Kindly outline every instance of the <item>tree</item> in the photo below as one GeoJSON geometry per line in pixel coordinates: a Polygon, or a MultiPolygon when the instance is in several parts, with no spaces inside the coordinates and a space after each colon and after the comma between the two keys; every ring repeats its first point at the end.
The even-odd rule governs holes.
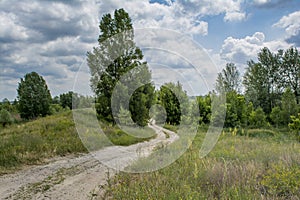
{"type": "Polygon", "coordinates": [[[234,127],[238,126],[245,125],[247,119],[246,114],[246,109],[247,109],[245,100],[244,96],[241,95],[236,93],[235,91],[231,91],[233,92],[228,92],[226,96],[226,105],[227,107],[226,112],[226,116],[224,126],[227,127],[234,127]]]}
{"type": "Polygon", "coordinates": [[[149,111],[153,103],[154,97],[154,92],[155,88],[151,84],[147,84],[137,89],[133,94],[130,100],[130,105],[129,109],[131,113],[133,121],[139,125],[140,126],[146,126],[150,118],[149,115],[149,111]]]}
{"type": "Polygon", "coordinates": [[[287,124],[291,121],[290,116],[298,114],[297,113],[297,108],[296,99],[293,92],[292,92],[290,88],[287,88],[282,96],[282,102],[281,100],[282,108],[282,117],[284,125],[289,125],[287,124]]]}
{"type": "Polygon", "coordinates": [[[252,102],[255,108],[261,107],[265,113],[269,114],[274,106],[278,105],[280,101],[280,86],[278,80],[279,74],[278,69],[281,64],[280,59],[282,53],[279,50],[278,54],[273,54],[269,49],[265,47],[258,54],[258,61],[257,63],[252,60],[248,62],[248,67],[245,74],[243,83],[245,87],[245,95],[248,102],[252,102]]]}
{"type": "Polygon", "coordinates": [[[42,76],[41,76],[35,72],[32,72],[25,75],[24,79],[21,79],[21,81],[18,86],[17,93],[18,91],[18,96],[19,106],[18,106],[21,117],[27,119],[33,119],[39,116],[44,116],[51,113],[50,112],[51,96],[46,83],[42,76]]]}
{"type": "Polygon", "coordinates": [[[0,114],[0,122],[4,128],[6,125],[7,124],[8,124],[14,121],[13,120],[13,119],[10,113],[5,109],[1,109],[0,114]]]}
{"type": "Polygon", "coordinates": [[[221,92],[230,92],[234,91],[239,92],[240,90],[240,85],[241,81],[240,78],[240,74],[235,65],[236,64],[231,63],[227,63],[225,69],[223,69],[221,73],[218,73],[218,76],[216,82],[216,91],[220,93],[221,92]]]}
{"type": "Polygon", "coordinates": [[[162,86],[161,86],[160,90],[158,94],[158,98],[159,104],[161,104],[165,109],[167,114],[166,121],[168,123],[173,125],[177,125],[181,123],[181,118],[188,115],[189,109],[188,111],[189,105],[189,101],[186,93],[183,89],[181,84],[178,81],[177,84],[171,83],[167,83],[162,86]]]}
{"type": "Polygon", "coordinates": [[[211,98],[209,94],[203,97],[201,96],[196,97],[196,102],[195,106],[198,106],[198,109],[196,109],[192,108],[192,112],[199,112],[199,114],[197,113],[193,113],[193,116],[195,116],[199,115],[199,124],[206,124],[210,123],[211,113],[211,98]]]}
{"type": "Polygon", "coordinates": [[[74,91],[69,91],[68,93],[64,93],[60,95],[59,100],[60,104],[63,108],[67,108],[72,109],[78,108],[79,102],[79,96],[78,94],[73,92],[74,91]]]}
{"type": "Polygon", "coordinates": [[[280,76],[280,82],[282,86],[286,88],[290,87],[294,93],[295,96],[298,104],[299,104],[300,100],[300,55],[297,49],[298,48],[290,48],[284,52],[284,54],[282,58],[282,65],[281,65],[279,70],[280,76]]]}
{"type": "Polygon", "coordinates": [[[151,74],[148,67],[139,67],[142,66],[146,66],[147,63],[142,61],[143,59],[143,55],[141,49],[136,46],[134,42],[134,33],[130,17],[124,9],[119,9],[114,11],[114,18],[110,14],[106,14],[103,16],[99,26],[101,32],[98,39],[99,46],[94,48],[92,52],[88,52],[87,59],[91,74],[91,85],[92,89],[96,95],[96,108],[99,119],[114,123],[114,118],[112,112],[112,106],[117,106],[113,108],[119,112],[121,105],[111,105],[112,96],[116,85],[124,75],[128,74],[128,84],[123,84],[124,90],[128,92],[122,98],[127,98],[129,94],[133,94],[130,103],[130,111],[135,122],[140,125],[145,125],[145,123],[149,118],[148,114],[152,100],[148,98],[152,96],[151,92],[155,90],[152,84],[141,84],[145,86],[139,88],[135,93],[130,93],[130,89],[143,83],[150,83],[151,78],[151,74]],[[143,77],[143,79],[139,79],[136,77],[143,77]],[[135,78],[137,80],[130,81],[135,78]],[[129,84],[135,84],[133,86],[129,84]]]}

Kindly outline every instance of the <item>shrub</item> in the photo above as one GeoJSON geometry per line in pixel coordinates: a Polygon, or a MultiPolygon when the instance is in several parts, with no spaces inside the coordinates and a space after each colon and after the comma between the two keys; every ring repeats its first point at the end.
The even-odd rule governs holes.
{"type": "Polygon", "coordinates": [[[0,122],[4,128],[6,125],[7,124],[9,124],[13,122],[13,119],[11,115],[6,109],[2,109],[0,112],[0,122]]]}
{"type": "Polygon", "coordinates": [[[300,113],[298,113],[298,117],[294,116],[291,116],[291,123],[288,124],[290,125],[288,125],[291,130],[295,132],[297,136],[299,141],[300,141],[300,113]]]}
{"type": "Polygon", "coordinates": [[[267,192],[267,194],[272,196],[275,197],[282,197],[287,198],[296,197],[300,195],[300,167],[296,165],[291,167],[288,167],[281,164],[277,164],[267,171],[262,180],[261,183],[267,192]]]}

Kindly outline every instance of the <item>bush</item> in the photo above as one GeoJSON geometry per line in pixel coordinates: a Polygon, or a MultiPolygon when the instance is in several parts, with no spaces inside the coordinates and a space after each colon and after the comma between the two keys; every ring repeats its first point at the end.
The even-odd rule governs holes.
{"type": "Polygon", "coordinates": [[[249,124],[250,126],[259,128],[260,127],[265,127],[267,125],[266,118],[265,114],[262,108],[258,107],[260,108],[255,109],[257,110],[251,112],[249,118],[249,124]]]}
{"type": "Polygon", "coordinates": [[[295,165],[296,166],[288,167],[281,164],[278,164],[273,167],[267,171],[262,180],[261,183],[265,189],[265,190],[269,196],[270,195],[273,197],[285,197],[283,198],[299,197],[300,195],[300,167],[295,165]]]}
{"type": "Polygon", "coordinates": [[[300,113],[298,113],[298,117],[294,116],[291,116],[291,123],[288,124],[290,125],[288,125],[291,130],[295,132],[297,136],[299,141],[300,141],[300,113]]]}
{"type": "Polygon", "coordinates": [[[7,124],[9,124],[13,122],[13,119],[11,115],[6,109],[2,109],[0,112],[0,122],[4,128],[6,125],[7,124]]]}

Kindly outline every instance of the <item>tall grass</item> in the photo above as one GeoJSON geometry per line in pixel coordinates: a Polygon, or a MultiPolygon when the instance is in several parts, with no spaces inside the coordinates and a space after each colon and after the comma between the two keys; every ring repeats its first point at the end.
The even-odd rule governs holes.
{"type": "MultiPolygon", "coordinates": [[[[297,199],[300,195],[299,187],[300,183],[299,173],[300,169],[300,144],[292,138],[286,137],[280,141],[275,137],[264,137],[263,139],[255,137],[240,136],[224,132],[216,146],[210,154],[203,159],[199,159],[199,150],[203,140],[204,134],[199,132],[188,151],[171,165],[165,168],[155,172],[142,174],[130,174],[122,173],[116,176],[111,187],[108,187],[104,198],[121,199],[265,199],[297,199]]],[[[143,164],[148,161],[142,160],[143,164]]]]}
{"type": "MultiPolygon", "coordinates": [[[[67,154],[86,153],[88,152],[82,141],[86,144],[93,145],[86,147],[90,150],[97,150],[106,146],[114,144],[119,145],[128,145],[147,140],[154,137],[154,131],[151,129],[142,129],[137,131],[145,137],[141,138],[136,138],[122,131],[116,127],[103,124],[101,125],[106,135],[91,131],[85,133],[85,137],[80,139],[77,132],[76,128],[80,128],[80,120],[75,128],[71,110],[62,113],[38,119],[34,121],[12,125],[0,130],[0,174],[8,173],[19,168],[24,165],[29,165],[43,163],[45,159],[57,156],[63,156],[67,154]],[[88,139],[90,142],[83,141],[88,139]]],[[[85,124],[90,121],[85,119],[84,122],[83,128],[87,128],[91,127],[90,130],[97,130],[92,128],[93,124],[85,124]]],[[[90,116],[88,113],[86,117],[90,116]]]]}
{"type": "Polygon", "coordinates": [[[37,120],[21,124],[16,124],[1,130],[0,135],[1,139],[0,144],[0,174],[19,167],[23,165],[37,164],[41,162],[46,158],[50,158],[54,156],[62,156],[71,153],[87,152],[77,134],[72,118],[71,111],[38,119],[37,120]]]}

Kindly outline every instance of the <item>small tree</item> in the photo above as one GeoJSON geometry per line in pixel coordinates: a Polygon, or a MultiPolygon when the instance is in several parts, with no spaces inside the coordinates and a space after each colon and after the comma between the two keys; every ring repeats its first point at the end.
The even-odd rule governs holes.
{"type": "Polygon", "coordinates": [[[249,117],[249,122],[250,126],[257,127],[259,128],[262,127],[266,126],[267,122],[266,124],[266,117],[264,112],[262,108],[258,107],[260,108],[258,108],[254,111],[252,111],[249,117]]]}
{"type": "Polygon", "coordinates": [[[131,114],[129,110],[127,110],[122,107],[121,107],[117,117],[120,124],[124,126],[124,125],[127,126],[132,125],[131,122],[132,122],[131,118],[131,114]]]}
{"type": "Polygon", "coordinates": [[[31,119],[35,118],[39,116],[44,116],[51,113],[50,112],[51,96],[46,83],[42,76],[41,76],[35,72],[32,72],[25,75],[24,79],[21,79],[21,83],[20,81],[17,91],[18,92],[18,96],[19,106],[18,107],[21,117],[25,119],[31,119]]]}
{"type": "Polygon", "coordinates": [[[2,109],[0,112],[0,122],[4,128],[7,124],[9,124],[13,122],[13,119],[11,115],[6,109],[2,109]]]}

